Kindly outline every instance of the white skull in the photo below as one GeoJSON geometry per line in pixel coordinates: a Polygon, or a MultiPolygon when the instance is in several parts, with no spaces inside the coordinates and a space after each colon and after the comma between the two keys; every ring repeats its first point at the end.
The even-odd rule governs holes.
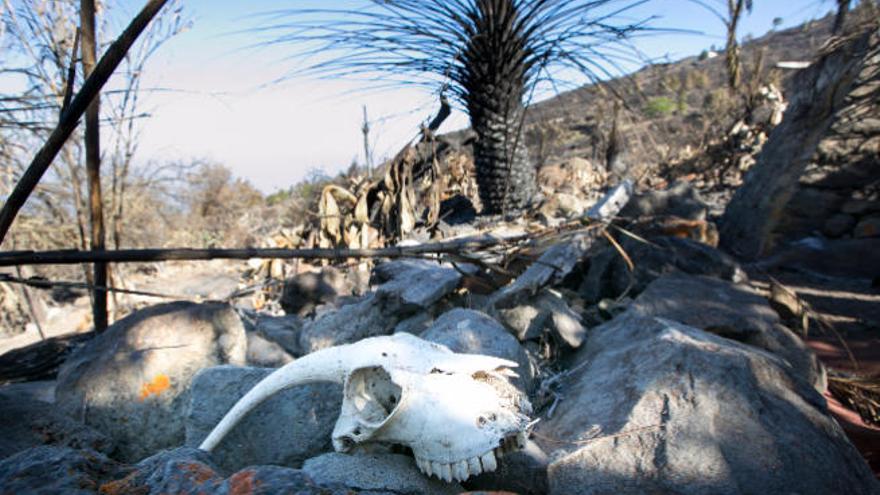
{"type": "Polygon", "coordinates": [[[321,381],[343,382],[344,386],[343,404],[332,437],[334,448],[343,453],[370,444],[394,444],[411,448],[421,472],[446,480],[464,480],[472,475],[495,470],[497,466],[496,456],[523,446],[532,408],[527,400],[505,377],[516,375],[510,370],[516,363],[488,356],[454,353],[444,346],[428,342],[406,333],[365,339],[356,343],[317,351],[278,369],[260,382],[236,403],[199,447],[209,452],[252,409],[279,391],[297,385],[321,381]]]}

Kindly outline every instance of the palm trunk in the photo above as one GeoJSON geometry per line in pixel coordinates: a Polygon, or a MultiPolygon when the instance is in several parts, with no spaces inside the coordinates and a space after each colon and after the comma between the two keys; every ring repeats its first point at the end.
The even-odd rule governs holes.
{"type": "Polygon", "coordinates": [[[462,55],[463,72],[460,76],[473,129],[478,137],[474,147],[474,157],[479,191],[485,213],[506,213],[522,209],[531,202],[536,193],[535,171],[528,157],[523,130],[526,59],[524,34],[518,26],[518,5],[511,0],[484,0],[477,3],[478,19],[475,23],[477,28],[462,55]]]}
{"type": "MultiPolygon", "coordinates": [[[[472,126],[479,138],[474,145],[474,156],[478,187],[485,213],[504,213],[518,210],[527,206],[536,194],[535,170],[529,159],[522,130],[522,120],[523,110],[519,101],[515,100],[508,104],[483,106],[471,105],[470,112],[472,126]]],[[[498,101],[497,98],[478,98],[482,101],[498,101]]]]}

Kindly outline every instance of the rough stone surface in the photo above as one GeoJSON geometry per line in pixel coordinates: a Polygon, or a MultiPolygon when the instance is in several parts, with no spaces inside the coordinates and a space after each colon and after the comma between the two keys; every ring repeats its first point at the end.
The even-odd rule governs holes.
{"type": "Polygon", "coordinates": [[[452,267],[417,261],[395,261],[379,265],[374,269],[373,282],[381,284],[376,291],[351,304],[345,305],[334,311],[322,315],[304,325],[299,338],[299,349],[305,354],[328,347],[355,342],[367,337],[391,334],[398,323],[425,311],[456,288],[462,276],[452,267]]]}
{"type": "Polygon", "coordinates": [[[839,237],[847,233],[855,226],[857,221],[856,218],[848,214],[839,213],[832,216],[826,220],[822,228],[822,233],[830,237],[839,237]]]}
{"type": "Polygon", "coordinates": [[[705,494],[772,493],[878,493],[880,485],[837,423],[826,412],[824,399],[803,381],[792,379],[782,362],[768,353],[669,320],[645,319],[624,315],[594,330],[574,361],[583,365],[568,379],[554,417],[538,424],[536,439],[547,450],[557,449],[548,470],[549,494],[652,493],[705,494]]]}
{"type": "Polygon", "coordinates": [[[95,451],[73,449],[68,447],[42,446],[26,450],[0,461],[0,491],[4,494],[63,494],[67,495],[94,494],[105,481],[124,476],[126,472],[125,467],[95,451]]]}
{"type": "Polygon", "coordinates": [[[840,239],[822,239],[813,237],[804,239],[787,247],[757,266],[764,269],[781,267],[840,277],[846,277],[858,279],[870,279],[880,272],[880,242],[880,238],[840,239]]]}
{"type": "Polygon", "coordinates": [[[411,457],[392,454],[376,454],[350,455],[338,453],[329,453],[307,460],[301,470],[320,485],[331,484],[342,484],[352,489],[388,492],[398,494],[455,495],[465,491],[459,484],[444,482],[435,478],[428,478],[419,471],[411,457]]]}
{"type": "Polygon", "coordinates": [[[591,258],[589,268],[580,285],[579,292],[587,302],[597,302],[605,298],[616,298],[630,288],[630,295],[641,293],[648,284],[661,275],[678,271],[691,274],[706,275],[734,282],[744,281],[748,278],[735,260],[724,253],[710,246],[691,240],[672,237],[658,237],[650,239],[651,245],[624,236],[620,241],[623,248],[634,262],[635,269],[631,276],[629,270],[619,252],[613,248],[607,248],[591,258]]]}
{"type": "MultiPolygon", "coordinates": [[[[342,396],[341,386],[334,384],[314,384],[290,388],[269,399],[248,414],[213,451],[212,455],[217,464],[226,471],[231,472],[250,465],[271,464],[298,467],[305,459],[333,449],[330,443],[333,426],[340,411],[342,396]]],[[[261,368],[246,368],[231,366],[220,366],[204,370],[195,377],[192,388],[191,402],[186,413],[186,445],[197,447],[235,403],[258,382],[274,370],[261,368]]]]}
{"type": "Polygon", "coordinates": [[[154,494],[177,494],[220,493],[222,478],[209,453],[194,448],[180,447],[159,452],[137,463],[126,476],[116,478],[101,485],[100,494],[133,494],[137,493],[154,494]]]}
{"type": "Polygon", "coordinates": [[[708,206],[695,188],[686,182],[675,182],[664,190],[653,190],[635,194],[621,212],[620,216],[633,218],[649,216],[670,215],[691,220],[705,220],[708,210],[708,206]]]}
{"type": "Polygon", "coordinates": [[[630,307],[629,311],[643,318],[660,317],[675,321],[772,352],[785,360],[791,367],[796,376],[814,385],[822,393],[826,384],[824,369],[812,351],[797,336],[780,324],[780,317],[770,306],[768,301],[749,287],[707,277],[681,274],[668,274],[652,282],[630,307]]]}
{"type": "Polygon", "coordinates": [[[127,476],[105,483],[100,487],[101,493],[111,495],[141,494],[210,495],[263,495],[286,494],[309,495],[347,495],[355,493],[340,486],[318,486],[300,470],[276,466],[255,466],[236,472],[225,479],[209,454],[194,448],[184,447],[161,452],[137,464],[127,476]]]}
{"type": "Polygon", "coordinates": [[[853,230],[853,235],[858,238],[880,237],[880,215],[871,215],[860,220],[853,230]]]}
{"type": "Polygon", "coordinates": [[[247,344],[246,363],[251,366],[276,368],[293,361],[294,357],[286,351],[284,347],[256,332],[247,332],[247,344]]]}
{"type": "Polygon", "coordinates": [[[534,373],[526,352],[516,339],[499,323],[482,312],[466,309],[454,309],[439,316],[431,327],[421,334],[421,338],[444,345],[453,351],[459,353],[482,354],[507,359],[515,362],[519,365],[515,370],[519,377],[512,382],[527,392],[532,391],[534,373]]]}
{"type": "Polygon", "coordinates": [[[324,314],[311,321],[307,322],[300,333],[298,347],[304,355],[318,350],[343,344],[350,343],[369,337],[390,334],[398,322],[408,316],[400,313],[396,302],[389,303],[372,292],[357,302],[342,306],[338,310],[324,314]]]}
{"type": "Polygon", "coordinates": [[[586,330],[579,315],[569,307],[567,303],[558,292],[549,288],[533,299],[508,309],[501,309],[494,311],[498,318],[521,342],[538,339],[547,331],[551,332],[559,341],[573,348],[579,347],[586,335],[586,330]]]}
{"type": "Polygon", "coordinates": [[[496,311],[499,321],[503,323],[519,341],[524,342],[530,340],[538,339],[543,333],[548,316],[548,312],[539,307],[535,302],[527,302],[508,309],[501,309],[496,311]]]}
{"type": "Polygon", "coordinates": [[[432,324],[433,320],[433,316],[429,313],[425,312],[421,312],[397,324],[394,330],[394,333],[406,332],[418,336],[432,324]]]}
{"type": "Polygon", "coordinates": [[[12,395],[4,391],[0,393],[0,458],[5,458],[24,450],[45,444],[78,449],[86,449],[108,454],[113,450],[113,442],[102,433],[81,423],[58,411],[54,405],[18,395],[12,395]]]}
{"type": "Polygon", "coordinates": [[[289,354],[293,356],[299,356],[302,354],[299,348],[299,333],[303,325],[302,319],[295,315],[287,315],[278,317],[264,314],[260,314],[255,316],[250,326],[247,330],[255,333],[266,339],[279,345],[289,354]]]}
{"type": "Polygon", "coordinates": [[[246,349],[245,331],[239,318],[229,306],[217,303],[203,304],[176,302],[151,307],[137,312],[111,325],[107,330],[73,353],[61,367],[56,390],[56,402],[64,410],[113,439],[117,445],[119,458],[124,461],[137,461],[163,448],[182,444],[184,439],[184,412],[189,400],[189,388],[193,376],[201,369],[226,363],[244,364],[246,349]]]}
{"type": "Polygon", "coordinates": [[[567,302],[556,291],[548,290],[540,300],[540,303],[547,312],[549,316],[549,328],[558,341],[572,348],[579,348],[586,336],[587,331],[582,322],[580,315],[570,308],[567,302]]]}
{"type": "Polygon", "coordinates": [[[336,302],[338,298],[352,294],[354,286],[345,276],[342,272],[333,267],[324,267],[321,271],[304,273],[299,274],[285,281],[280,302],[281,306],[288,314],[303,316],[313,312],[318,305],[336,302]]]}
{"type": "Polygon", "coordinates": [[[465,486],[471,490],[506,491],[522,495],[543,495],[547,493],[547,470],[549,459],[546,453],[535,443],[529,440],[523,450],[506,455],[499,461],[497,471],[485,473],[465,481],[465,486]]]}
{"type": "Polygon", "coordinates": [[[462,275],[452,267],[421,261],[400,260],[388,262],[377,266],[374,270],[374,279],[384,282],[377,290],[378,296],[390,299],[398,299],[403,305],[411,307],[413,310],[426,309],[457,288],[462,275]]]}

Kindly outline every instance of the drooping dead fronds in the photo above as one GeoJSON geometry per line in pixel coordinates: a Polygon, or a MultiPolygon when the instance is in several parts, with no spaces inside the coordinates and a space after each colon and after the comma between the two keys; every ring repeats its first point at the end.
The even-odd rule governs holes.
{"type": "Polygon", "coordinates": [[[857,412],[865,423],[880,427],[880,376],[861,376],[835,371],[830,371],[828,379],[828,389],[834,397],[857,412]]]}

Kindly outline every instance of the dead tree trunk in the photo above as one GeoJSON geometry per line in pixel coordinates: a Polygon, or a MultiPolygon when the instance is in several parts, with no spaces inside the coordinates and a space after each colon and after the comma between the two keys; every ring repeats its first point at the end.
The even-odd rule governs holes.
{"type": "Polygon", "coordinates": [[[62,116],[58,124],[34,158],[9,196],[0,213],[0,244],[4,240],[16,216],[76,126],[92,100],[100,91],[140,34],[168,0],[150,0],[119,37],[109,48],[95,68],[94,73],[87,79],[62,116]]]}
{"type": "MultiPolygon", "coordinates": [[[[86,163],[89,191],[89,200],[91,227],[91,250],[105,250],[105,237],[100,170],[100,93],[97,93],[87,108],[85,123],[85,141],[86,163]]],[[[91,75],[96,64],[97,40],[95,25],[95,0],[81,0],[80,11],[82,38],[82,57],[83,73],[86,78],[91,75]]],[[[107,263],[95,263],[94,268],[93,315],[95,330],[99,332],[107,328],[107,292],[103,289],[107,283],[107,263]]]]}
{"type": "Polygon", "coordinates": [[[845,24],[846,19],[849,9],[850,0],[837,0],[838,8],[835,18],[833,29],[833,34],[839,34],[842,30],[845,24]]]}
{"type": "Polygon", "coordinates": [[[782,123],[774,129],[748,176],[727,207],[721,222],[720,236],[722,245],[738,255],[753,259],[770,253],[776,243],[771,233],[782,218],[784,208],[798,188],[800,178],[811,160],[820,141],[837,118],[840,111],[864,98],[862,89],[876,86],[880,65],[880,35],[875,21],[867,29],[836,42],[835,46],[829,47],[817,61],[797,76],[792,100],[782,123]]]}

